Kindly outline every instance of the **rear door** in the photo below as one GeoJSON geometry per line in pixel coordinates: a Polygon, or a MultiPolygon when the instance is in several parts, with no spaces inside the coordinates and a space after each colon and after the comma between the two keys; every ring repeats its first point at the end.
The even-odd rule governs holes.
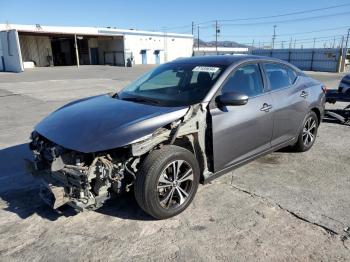
{"type": "Polygon", "coordinates": [[[212,130],[214,162],[214,168],[215,172],[222,170],[262,152],[270,148],[270,140],[272,135],[273,121],[273,115],[270,109],[271,103],[270,95],[264,93],[264,83],[259,65],[255,63],[243,65],[234,70],[222,86],[217,95],[227,92],[240,92],[249,96],[248,104],[239,106],[228,106],[218,107],[213,100],[210,106],[210,113],[212,117],[212,130]]]}
{"type": "Polygon", "coordinates": [[[289,66],[279,63],[264,63],[263,66],[269,85],[269,92],[271,96],[274,113],[273,135],[272,136],[271,145],[275,146],[291,140],[296,137],[298,133],[308,108],[308,104],[307,99],[308,93],[305,86],[299,80],[296,72],[289,66]]]}

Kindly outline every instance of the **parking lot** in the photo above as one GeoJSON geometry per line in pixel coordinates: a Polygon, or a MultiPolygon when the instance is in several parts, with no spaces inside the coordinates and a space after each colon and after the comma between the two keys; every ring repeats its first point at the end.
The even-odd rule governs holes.
{"type": "MultiPolygon", "coordinates": [[[[0,261],[42,261],[107,260],[172,260],[187,261],[210,260],[265,260],[269,261],[292,260],[350,261],[350,136],[350,127],[330,122],[322,122],[315,146],[308,152],[299,154],[284,152],[277,152],[261,158],[215,180],[211,183],[200,187],[192,205],[183,213],[176,217],[160,221],[154,220],[138,208],[132,194],[126,195],[96,211],[77,213],[69,207],[63,208],[60,213],[52,211],[39,199],[37,183],[25,172],[24,159],[31,157],[28,147],[29,135],[36,123],[53,110],[74,99],[115,91],[152,67],[138,66],[131,68],[101,66],[83,66],[79,68],[73,67],[39,68],[19,74],[0,72],[0,261]]],[[[309,72],[313,77],[322,81],[330,88],[336,88],[343,74],[309,72]]]]}

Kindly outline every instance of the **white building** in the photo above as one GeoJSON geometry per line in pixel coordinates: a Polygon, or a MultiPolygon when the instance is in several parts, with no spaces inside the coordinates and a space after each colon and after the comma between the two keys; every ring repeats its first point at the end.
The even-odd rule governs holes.
{"type": "Polygon", "coordinates": [[[108,28],[86,27],[68,27],[33,25],[0,24],[0,71],[5,71],[22,72],[26,67],[39,66],[82,65],[90,65],[90,64],[127,66],[131,63],[136,64],[158,64],[173,60],[179,57],[187,57],[192,56],[193,40],[193,36],[184,34],[157,32],[108,28]]]}

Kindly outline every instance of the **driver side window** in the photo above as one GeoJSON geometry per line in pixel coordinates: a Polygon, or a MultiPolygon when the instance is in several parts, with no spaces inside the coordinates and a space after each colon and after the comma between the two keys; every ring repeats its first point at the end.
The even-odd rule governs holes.
{"type": "Polygon", "coordinates": [[[222,89],[222,93],[233,92],[239,92],[244,94],[249,97],[253,97],[259,95],[263,93],[263,82],[260,70],[258,64],[251,64],[249,65],[243,66],[239,68],[232,74],[224,85],[222,89]]]}

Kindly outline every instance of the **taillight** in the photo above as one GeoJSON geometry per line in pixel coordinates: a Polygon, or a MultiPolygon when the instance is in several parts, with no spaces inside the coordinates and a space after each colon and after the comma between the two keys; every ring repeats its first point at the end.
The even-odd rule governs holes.
{"type": "Polygon", "coordinates": [[[326,94],[327,90],[327,87],[324,85],[321,86],[322,91],[326,94]]]}

